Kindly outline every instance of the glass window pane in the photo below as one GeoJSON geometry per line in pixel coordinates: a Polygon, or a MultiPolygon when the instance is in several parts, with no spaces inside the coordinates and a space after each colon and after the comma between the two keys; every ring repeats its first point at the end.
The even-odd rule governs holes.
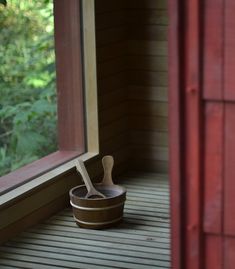
{"type": "Polygon", "coordinates": [[[53,15],[53,1],[49,0],[34,1],[32,0],[7,0],[7,6],[0,4],[0,114],[0,176],[10,172],[24,165],[56,151],[57,147],[57,113],[56,98],[55,75],[54,34],[53,15]]]}

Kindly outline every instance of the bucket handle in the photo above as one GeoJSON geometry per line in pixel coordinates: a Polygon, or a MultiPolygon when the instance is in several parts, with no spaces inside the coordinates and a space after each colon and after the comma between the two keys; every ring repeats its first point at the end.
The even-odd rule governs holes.
{"type": "Polygon", "coordinates": [[[112,156],[111,155],[107,155],[102,158],[102,163],[104,171],[104,176],[102,181],[101,184],[102,185],[110,186],[114,185],[112,178],[112,171],[114,163],[114,160],[112,156]]]}

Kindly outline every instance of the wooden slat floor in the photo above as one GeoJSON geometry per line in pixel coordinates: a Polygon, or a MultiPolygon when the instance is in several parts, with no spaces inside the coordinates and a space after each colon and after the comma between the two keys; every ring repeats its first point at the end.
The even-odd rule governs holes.
{"type": "Polygon", "coordinates": [[[4,246],[0,247],[0,268],[30,268],[34,269],[67,268],[95,269],[116,268],[141,269],[154,268],[165,269],[170,267],[169,193],[167,176],[158,174],[142,173],[129,173],[123,176],[121,182],[127,189],[127,199],[124,212],[124,218],[123,223],[116,227],[111,229],[101,230],[91,230],[78,228],[73,220],[71,208],[66,209],[53,217],[31,229],[24,232],[8,242],[4,246]]]}

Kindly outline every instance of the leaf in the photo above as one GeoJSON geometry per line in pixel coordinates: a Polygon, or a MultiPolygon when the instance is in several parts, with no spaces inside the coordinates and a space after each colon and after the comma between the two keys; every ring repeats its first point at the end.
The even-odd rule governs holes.
{"type": "Polygon", "coordinates": [[[0,0],[0,4],[5,5],[3,6],[7,6],[7,1],[5,0],[0,0]]]}
{"type": "Polygon", "coordinates": [[[55,106],[53,103],[53,105],[48,102],[49,101],[43,100],[39,100],[37,101],[33,104],[33,105],[31,109],[32,111],[37,113],[38,114],[53,113],[54,111],[55,106]]]}
{"type": "Polygon", "coordinates": [[[15,170],[21,167],[38,159],[38,156],[25,155],[22,159],[18,160],[18,159],[13,161],[11,167],[11,171],[15,170]]]}
{"type": "Polygon", "coordinates": [[[43,145],[47,143],[46,138],[39,134],[35,132],[31,131],[27,131],[23,133],[19,133],[17,136],[17,146],[16,150],[18,154],[22,155],[35,155],[40,149],[43,145]]]}

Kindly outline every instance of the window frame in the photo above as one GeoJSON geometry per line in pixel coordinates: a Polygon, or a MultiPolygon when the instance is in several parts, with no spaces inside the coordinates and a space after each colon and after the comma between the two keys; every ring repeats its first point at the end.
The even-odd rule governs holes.
{"type": "Polygon", "coordinates": [[[57,93],[58,125],[57,131],[58,135],[58,151],[55,152],[1,177],[0,180],[0,193],[1,195],[21,185],[30,181],[35,178],[40,176],[54,168],[69,161],[85,152],[85,113],[83,84],[83,68],[82,57],[83,53],[82,42],[81,17],[81,0],[69,0],[71,1],[62,0],[58,1],[54,0],[54,32],[55,44],[56,66],[57,93]]]}

